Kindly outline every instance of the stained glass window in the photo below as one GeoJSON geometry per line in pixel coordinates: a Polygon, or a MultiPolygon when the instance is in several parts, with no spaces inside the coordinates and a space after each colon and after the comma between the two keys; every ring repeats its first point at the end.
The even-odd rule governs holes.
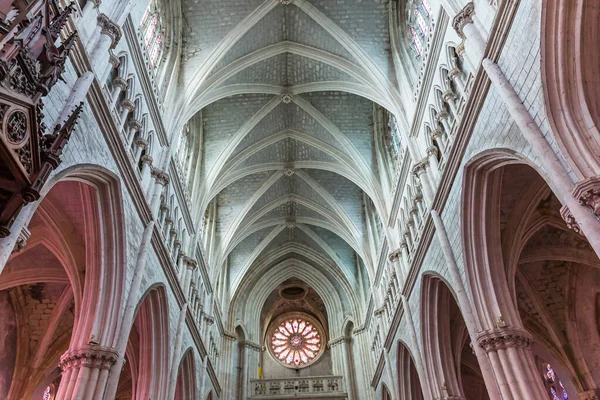
{"type": "Polygon", "coordinates": [[[51,400],[53,395],[53,391],[51,386],[49,384],[45,390],[43,394],[42,400],[51,400]]]}
{"type": "Polygon", "coordinates": [[[550,364],[547,364],[546,367],[546,378],[549,384],[550,383],[554,383],[556,380],[556,375],[553,369],[550,364]]]}
{"type": "Polygon", "coordinates": [[[164,46],[164,35],[161,26],[161,22],[159,10],[151,2],[144,15],[141,22],[140,27],[143,39],[143,47],[145,48],[151,70],[153,70],[160,64],[159,60],[164,46]]]}
{"type": "Polygon", "coordinates": [[[284,321],[274,330],[271,341],[272,350],[274,355],[283,363],[290,366],[301,367],[310,363],[319,355],[322,345],[321,336],[316,327],[311,323],[301,318],[292,318],[284,321]]]}
{"type": "Polygon", "coordinates": [[[423,51],[423,47],[421,41],[421,40],[417,33],[413,27],[410,27],[410,32],[412,36],[415,49],[418,55],[421,56],[423,51]]]}
{"type": "Polygon", "coordinates": [[[564,386],[561,380],[559,380],[557,374],[550,364],[546,363],[544,366],[544,380],[551,400],[567,400],[569,399],[567,391],[564,386]]]}
{"type": "Polygon", "coordinates": [[[432,14],[432,9],[428,1],[429,0],[421,0],[421,3],[423,7],[429,16],[433,15],[432,14]]]}

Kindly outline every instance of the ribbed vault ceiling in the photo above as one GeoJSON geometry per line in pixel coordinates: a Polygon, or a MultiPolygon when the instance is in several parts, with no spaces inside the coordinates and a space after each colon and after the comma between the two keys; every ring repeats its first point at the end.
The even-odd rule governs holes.
{"type": "Polygon", "coordinates": [[[174,129],[194,117],[202,119],[202,132],[204,145],[202,168],[203,180],[199,202],[201,213],[215,197],[218,205],[216,245],[210,262],[230,268],[230,288],[233,295],[249,271],[271,266],[288,258],[297,259],[319,268],[337,268],[351,286],[358,280],[357,266],[362,263],[370,274],[376,257],[368,243],[363,206],[373,203],[383,220],[387,218],[387,204],[382,195],[372,129],[374,101],[397,114],[400,102],[389,53],[388,11],[385,2],[373,0],[295,0],[288,4],[278,1],[183,0],[184,32],[179,106],[174,129]]]}

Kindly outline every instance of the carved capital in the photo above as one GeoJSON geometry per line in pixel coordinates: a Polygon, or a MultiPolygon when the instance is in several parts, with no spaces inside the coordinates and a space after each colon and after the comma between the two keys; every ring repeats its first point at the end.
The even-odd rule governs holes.
{"type": "Polygon", "coordinates": [[[419,176],[424,173],[425,173],[427,169],[429,166],[429,162],[427,158],[426,158],[415,164],[412,171],[414,175],[419,176]]]}
{"type": "Polygon", "coordinates": [[[98,17],[98,24],[101,29],[101,33],[110,37],[112,41],[111,49],[115,48],[122,36],[121,30],[119,26],[108,18],[105,14],[100,14],[98,17]]]}
{"type": "Polygon", "coordinates": [[[438,138],[442,137],[443,133],[441,129],[434,129],[430,134],[432,139],[435,140],[440,139],[438,138]]]}
{"type": "Polygon", "coordinates": [[[525,331],[516,329],[505,328],[491,331],[480,332],[477,336],[477,340],[480,346],[488,353],[509,348],[530,348],[533,344],[533,340],[530,334],[525,331]]]}
{"type": "Polygon", "coordinates": [[[142,138],[137,138],[134,143],[137,146],[135,147],[140,147],[144,149],[146,149],[148,144],[146,140],[142,138]]]}
{"type": "Polygon", "coordinates": [[[329,341],[328,344],[329,347],[332,348],[349,340],[349,338],[345,336],[340,336],[329,341]]]}
{"type": "Polygon", "coordinates": [[[118,68],[120,65],[120,59],[116,56],[114,54],[110,54],[109,58],[109,62],[113,67],[114,68],[118,68]]]}
{"type": "Polygon", "coordinates": [[[453,80],[462,76],[463,74],[461,70],[459,68],[455,67],[453,69],[448,72],[448,78],[451,80],[453,80]]]}
{"type": "Polygon", "coordinates": [[[129,127],[133,129],[138,132],[141,131],[142,127],[142,125],[140,121],[136,120],[131,120],[129,123],[129,127]]]}
{"type": "Polygon", "coordinates": [[[442,122],[442,121],[447,119],[448,117],[449,119],[449,113],[443,110],[439,112],[438,112],[435,117],[438,122],[442,122]]]}
{"type": "Polygon", "coordinates": [[[600,176],[598,177],[589,178],[577,183],[572,195],[577,199],[580,204],[588,208],[598,218],[600,218],[600,176]]]}
{"type": "Polygon", "coordinates": [[[173,219],[168,216],[167,216],[165,220],[165,224],[170,225],[172,225],[174,221],[173,220],[173,219]]]}
{"type": "Polygon", "coordinates": [[[389,254],[388,258],[391,263],[396,262],[400,259],[401,255],[401,250],[396,250],[389,254]]]}
{"type": "Polygon", "coordinates": [[[444,101],[447,103],[449,103],[455,99],[455,94],[451,91],[453,90],[449,89],[443,93],[442,96],[443,101],[444,101]]]}
{"type": "Polygon", "coordinates": [[[59,366],[63,372],[76,368],[86,367],[88,368],[108,370],[114,365],[118,358],[118,353],[116,349],[94,345],[87,345],[79,349],[69,351],[61,356],[59,366]]]}
{"type": "Polygon", "coordinates": [[[184,261],[188,269],[193,270],[198,266],[198,264],[196,260],[189,257],[186,257],[184,261]]]}
{"type": "Polygon", "coordinates": [[[132,112],[135,108],[135,103],[128,99],[126,99],[121,102],[121,106],[124,108],[129,110],[129,112],[132,112]]]}
{"type": "Polygon", "coordinates": [[[157,181],[155,182],[164,186],[168,185],[169,181],[169,175],[164,172],[156,168],[154,168],[151,173],[152,177],[157,181]]]}
{"type": "Polygon", "coordinates": [[[580,400],[600,400],[600,389],[594,389],[589,391],[581,392],[579,393],[577,399],[580,400]]]}
{"type": "Polygon", "coordinates": [[[475,12],[474,6],[473,2],[469,2],[454,18],[452,24],[453,28],[461,38],[465,38],[464,34],[463,29],[466,24],[473,23],[473,16],[475,12]]]}
{"type": "Polygon", "coordinates": [[[174,241],[173,245],[176,249],[180,248],[182,244],[180,240],[179,241],[178,239],[174,241]]]}
{"type": "Polygon", "coordinates": [[[428,156],[432,156],[437,157],[438,153],[438,151],[437,147],[433,146],[431,146],[426,149],[426,151],[428,156]]]}
{"type": "Polygon", "coordinates": [[[578,234],[582,236],[585,236],[576,220],[572,214],[570,210],[566,205],[560,208],[560,214],[566,223],[567,227],[572,230],[578,234]]]}
{"type": "Polygon", "coordinates": [[[121,88],[121,90],[126,90],[128,86],[128,85],[127,81],[120,77],[116,77],[113,81],[113,84],[121,88]]]}

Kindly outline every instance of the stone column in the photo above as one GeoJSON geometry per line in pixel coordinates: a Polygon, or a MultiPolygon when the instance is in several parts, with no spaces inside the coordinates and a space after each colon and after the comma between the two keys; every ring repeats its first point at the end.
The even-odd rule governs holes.
{"type": "Polygon", "coordinates": [[[187,311],[187,303],[188,302],[184,303],[180,312],[178,323],[173,354],[171,364],[169,381],[168,388],[168,394],[167,399],[175,399],[175,393],[180,360],[182,351],[183,330],[187,311]]]}
{"type": "MultiPolygon", "coordinates": [[[[571,218],[567,220],[567,224],[583,232],[596,254],[600,255],[600,224],[597,216],[593,210],[598,210],[597,206],[600,202],[597,195],[589,198],[590,204],[597,204],[590,209],[587,201],[583,199],[579,200],[573,196],[574,185],[556,154],[546,139],[544,134],[531,116],[514,89],[497,64],[486,58],[482,64],[491,81],[518,127],[538,158],[548,177],[548,184],[563,206],[568,208],[571,218]]],[[[567,214],[562,210],[563,218],[567,214]]]]}
{"type": "MultiPolygon", "coordinates": [[[[470,336],[474,352],[478,360],[491,400],[529,399],[533,400],[543,398],[536,386],[541,386],[541,382],[537,376],[531,382],[531,373],[520,375],[530,370],[526,353],[521,352],[519,361],[515,359],[516,353],[511,351],[511,364],[517,374],[510,373],[510,380],[506,379],[503,369],[510,366],[499,363],[495,354],[488,357],[489,352],[483,344],[467,293],[462,278],[461,273],[455,259],[445,226],[437,211],[432,210],[431,214],[434,222],[437,234],[457,298],[457,301],[470,336]],[[523,391],[524,385],[532,389],[523,391]]],[[[485,332],[486,336],[495,332],[485,332]]],[[[506,354],[502,354],[502,358],[506,358],[506,354]]]]}
{"type": "Polygon", "coordinates": [[[436,129],[431,132],[431,136],[432,140],[436,142],[438,145],[443,155],[445,154],[446,150],[446,140],[444,137],[444,132],[440,129],[436,129]]]}
{"type": "Polygon", "coordinates": [[[472,65],[477,69],[484,56],[487,44],[485,40],[473,23],[473,17],[475,13],[475,10],[473,2],[469,2],[453,19],[452,26],[463,41],[466,53],[472,65]]]}
{"type": "Polygon", "coordinates": [[[404,283],[406,279],[404,272],[401,267],[400,263],[401,251],[402,250],[398,249],[389,254],[388,259],[392,265],[396,273],[396,275],[401,282],[400,285],[402,286],[404,283]]]}
{"type": "Polygon", "coordinates": [[[185,259],[186,270],[184,282],[184,286],[183,287],[186,298],[189,296],[189,288],[192,274],[193,270],[198,266],[197,261],[189,257],[185,259]]]}
{"type": "Polygon", "coordinates": [[[101,3],[101,0],[87,0],[86,4],[85,5],[82,10],[82,17],[83,19],[87,19],[94,9],[98,9],[101,3]]]}
{"type": "Polygon", "coordinates": [[[136,120],[131,120],[129,123],[129,132],[127,136],[127,140],[126,144],[127,148],[131,148],[131,147],[136,136],[142,129],[142,123],[136,120]]]}
{"type": "Polygon", "coordinates": [[[523,330],[504,327],[482,332],[477,335],[477,342],[480,348],[484,350],[489,359],[503,399],[524,400],[533,400],[542,399],[547,396],[546,390],[543,386],[537,370],[531,349],[533,342],[531,335],[523,330]]]}
{"type": "Polygon", "coordinates": [[[98,17],[98,24],[101,29],[99,38],[95,48],[90,57],[90,62],[92,70],[96,72],[97,76],[102,76],[106,68],[106,64],[109,59],[109,50],[115,47],[120,39],[122,34],[119,26],[108,18],[105,14],[100,14],[98,17]]]}
{"type": "Polygon", "coordinates": [[[111,94],[110,107],[110,108],[114,108],[121,93],[127,89],[128,85],[127,81],[120,77],[116,77],[113,82],[113,90],[111,94]]]}
{"type": "Polygon", "coordinates": [[[417,176],[422,186],[422,190],[425,202],[426,207],[429,208],[433,203],[434,196],[434,192],[429,175],[427,171],[429,164],[427,157],[414,165],[413,170],[413,174],[417,176]]]}
{"type": "Polygon", "coordinates": [[[431,168],[431,173],[432,177],[436,183],[439,182],[440,176],[439,166],[438,159],[438,150],[435,146],[431,146],[427,148],[428,161],[431,168]]]}
{"type": "Polygon", "coordinates": [[[423,361],[422,350],[419,345],[415,326],[411,308],[406,297],[401,294],[402,307],[407,319],[408,331],[409,337],[413,351],[412,352],[415,368],[419,377],[425,400],[432,400],[431,388],[426,384],[427,380],[425,376],[424,362],[423,361]]]}
{"type": "Polygon", "coordinates": [[[455,95],[450,88],[448,90],[444,92],[442,96],[442,100],[448,104],[452,113],[453,113],[455,120],[458,116],[458,110],[456,106],[455,99],[455,95]]]}
{"type": "Polygon", "coordinates": [[[136,167],[139,162],[142,155],[142,151],[146,149],[148,144],[146,140],[142,138],[139,138],[135,140],[135,144],[136,148],[133,160],[136,167]]]}
{"type": "Polygon", "coordinates": [[[150,155],[145,155],[141,157],[142,166],[141,175],[141,185],[143,190],[149,186],[151,179],[151,171],[152,167],[153,159],[150,155]]]}
{"type": "Polygon", "coordinates": [[[452,127],[450,125],[448,121],[449,117],[450,116],[448,112],[444,110],[437,112],[436,117],[435,117],[437,121],[441,123],[448,136],[450,136],[452,131],[452,127]]]}
{"type": "Polygon", "coordinates": [[[123,130],[125,123],[130,112],[131,112],[135,109],[135,105],[131,100],[127,99],[126,99],[121,102],[122,109],[120,115],[118,130],[120,132],[123,130]]]}
{"type": "Polygon", "coordinates": [[[63,377],[56,398],[58,400],[78,400],[103,399],[108,372],[117,360],[118,354],[115,349],[89,344],[84,347],[76,350],[71,350],[65,353],[61,358],[59,366],[61,367],[63,377]]]}
{"type": "Polygon", "coordinates": [[[94,75],[91,71],[87,71],[80,76],[76,81],[67,100],[53,126],[60,124],[61,126],[71,115],[73,111],[78,105],[86,100],[86,96],[94,79],[94,75]]]}
{"type": "Polygon", "coordinates": [[[465,84],[463,80],[463,74],[461,70],[457,67],[455,67],[449,71],[448,75],[448,79],[449,79],[455,83],[459,91],[461,96],[465,96],[465,84]]]}

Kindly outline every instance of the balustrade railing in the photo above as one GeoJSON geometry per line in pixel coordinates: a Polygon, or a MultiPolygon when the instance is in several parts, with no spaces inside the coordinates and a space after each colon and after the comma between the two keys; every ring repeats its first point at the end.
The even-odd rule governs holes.
{"type": "Polygon", "coordinates": [[[345,397],[345,389],[343,383],[343,378],[340,376],[316,376],[314,377],[290,378],[277,378],[271,379],[251,380],[250,391],[250,398],[276,398],[293,396],[298,397],[306,396],[312,398],[323,396],[329,398],[339,395],[341,399],[345,397]]]}

